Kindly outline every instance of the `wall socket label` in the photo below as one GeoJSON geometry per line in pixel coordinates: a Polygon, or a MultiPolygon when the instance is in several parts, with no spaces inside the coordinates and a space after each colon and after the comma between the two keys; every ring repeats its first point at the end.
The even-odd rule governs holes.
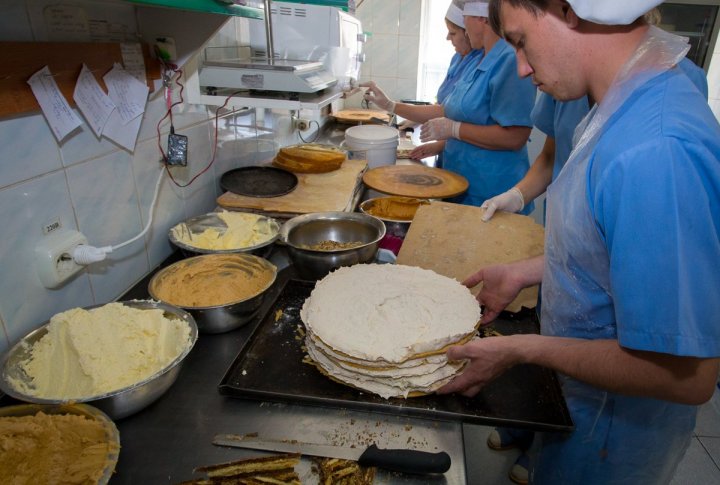
{"type": "Polygon", "coordinates": [[[44,224],[42,228],[42,232],[46,235],[63,227],[60,219],[61,218],[57,217],[52,220],[44,224]]]}

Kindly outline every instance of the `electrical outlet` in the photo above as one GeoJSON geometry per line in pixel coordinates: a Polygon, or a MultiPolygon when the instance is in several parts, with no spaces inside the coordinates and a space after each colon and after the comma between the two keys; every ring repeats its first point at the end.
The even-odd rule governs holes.
{"type": "Polygon", "coordinates": [[[304,119],[303,119],[298,118],[294,119],[294,124],[296,128],[300,131],[305,131],[309,129],[310,122],[308,120],[304,119]]]}
{"type": "Polygon", "coordinates": [[[84,266],[77,264],[72,257],[72,250],[77,246],[88,243],[87,238],[79,232],[71,230],[58,233],[51,233],[38,243],[35,250],[37,273],[43,285],[47,288],[57,288],[77,273],[83,270],[84,266]]]}

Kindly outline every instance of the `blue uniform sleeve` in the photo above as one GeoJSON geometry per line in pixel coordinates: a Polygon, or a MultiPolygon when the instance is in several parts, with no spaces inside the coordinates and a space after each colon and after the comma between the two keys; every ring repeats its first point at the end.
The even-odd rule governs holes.
{"type": "Polygon", "coordinates": [[[543,92],[540,92],[531,113],[531,118],[533,125],[548,136],[556,138],[554,125],[556,101],[549,95],[543,92]]]}
{"type": "Polygon", "coordinates": [[[716,156],[705,147],[670,137],[637,146],[619,155],[600,173],[595,173],[591,163],[590,174],[597,179],[596,191],[587,195],[599,229],[607,244],[610,260],[610,281],[616,312],[618,339],[622,346],[634,349],[697,357],[715,357],[720,355],[720,272],[717,265],[720,260],[720,165],[716,156]]]}
{"type": "Polygon", "coordinates": [[[459,66],[462,60],[462,56],[458,53],[455,53],[452,58],[447,71],[445,78],[438,89],[436,97],[437,103],[442,104],[452,90],[458,78],[458,72],[459,66]]]}
{"type": "Polygon", "coordinates": [[[512,50],[508,50],[497,64],[497,69],[490,80],[490,116],[497,124],[504,127],[513,126],[524,126],[529,127],[533,126],[530,116],[536,98],[536,89],[529,78],[522,79],[518,76],[515,55],[512,50]]]}
{"type": "Polygon", "coordinates": [[[683,58],[678,64],[678,68],[686,75],[705,98],[707,101],[708,97],[708,83],[705,71],[687,58],[683,58]]]}

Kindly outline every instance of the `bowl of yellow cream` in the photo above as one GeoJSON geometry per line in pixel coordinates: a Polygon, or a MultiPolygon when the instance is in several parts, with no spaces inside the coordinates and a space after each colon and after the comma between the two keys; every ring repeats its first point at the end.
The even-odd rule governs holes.
{"type": "Polygon", "coordinates": [[[185,256],[194,256],[202,254],[215,254],[242,253],[260,254],[278,239],[281,224],[276,219],[258,214],[246,212],[223,211],[209,213],[191,218],[172,227],[169,232],[169,240],[182,251],[185,256]]]}

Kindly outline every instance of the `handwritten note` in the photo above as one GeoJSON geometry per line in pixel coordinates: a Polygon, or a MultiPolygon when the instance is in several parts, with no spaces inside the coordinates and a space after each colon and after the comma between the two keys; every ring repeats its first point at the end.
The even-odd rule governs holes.
{"type": "Polygon", "coordinates": [[[107,94],[106,95],[90,70],[83,64],[74,92],[73,97],[78,107],[89,125],[97,137],[100,137],[107,122],[116,106],[107,94]]]}
{"type": "Polygon", "coordinates": [[[131,43],[125,42],[120,44],[122,60],[125,70],[140,82],[146,85],[146,71],[141,43],[131,43]]]}
{"type": "Polygon", "coordinates": [[[81,121],[71,108],[58,87],[47,65],[30,77],[27,82],[30,86],[57,141],[61,142],[68,134],[81,125],[81,121]]]}
{"type": "Polygon", "coordinates": [[[116,109],[111,114],[103,129],[103,135],[129,151],[133,151],[136,143],[140,128],[149,90],[146,84],[140,82],[122,68],[121,64],[115,63],[114,68],[102,78],[108,88],[108,95],[115,105],[116,109]]]}
{"type": "Polygon", "coordinates": [[[103,130],[103,136],[111,140],[120,146],[131,152],[134,150],[142,121],[142,117],[138,117],[125,125],[119,115],[117,110],[114,110],[103,130]]]}
{"type": "Polygon", "coordinates": [[[108,95],[115,105],[124,125],[138,117],[144,112],[149,90],[146,84],[140,82],[122,68],[121,64],[115,63],[114,67],[103,77],[103,79],[108,89],[108,95]]]}

